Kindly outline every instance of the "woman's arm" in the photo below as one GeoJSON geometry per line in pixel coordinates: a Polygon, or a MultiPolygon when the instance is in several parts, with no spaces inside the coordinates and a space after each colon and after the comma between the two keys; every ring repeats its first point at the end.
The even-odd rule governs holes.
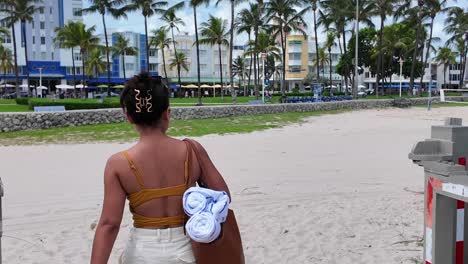
{"type": "Polygon", "coordinates": [[[97,226],[93,246],[91,258],[91,264],[107,264],[114,243],[119,231],[125,205],[126,194],[121,185],[115,170],[116,157],[114,156],[108,160],[104,175],[104,198],[103,207],[100,220],[97,226]]]}

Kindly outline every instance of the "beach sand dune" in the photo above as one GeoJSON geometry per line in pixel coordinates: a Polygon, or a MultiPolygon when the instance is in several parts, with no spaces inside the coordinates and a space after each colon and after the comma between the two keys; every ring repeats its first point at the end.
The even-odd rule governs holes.
{"type": "MultiPolygon", "coordinates": [[[[233,202],[243,237],[247,264],[272,263],[419,263],[422,255],[423,213],[423,171],[408,160],[407,155],[415,142],[430,137],[430,125],[439,124],[448,116],[463,117],[468,123],[468,108],[436,108],[429,112],[421,107],[407,110],[395,109],[360,111],[310,118],[304,124],[241,135],[207,136],[198,139],[205,146],[227,181],[233,194],[233,202]]],[[[5,186],[3,251],[4,263],[12,264],[27,263],[85,263],[89,261],[94,230],[102,205],[102,174],[106,159],[112,154],[127,148],[130,144],[86,144],[82,145],[60,145],[0,148],[1,176],[5,186]]],[[[132,218],[127,211],[110,262],[115,264],[124,247],[132,218]]]]}

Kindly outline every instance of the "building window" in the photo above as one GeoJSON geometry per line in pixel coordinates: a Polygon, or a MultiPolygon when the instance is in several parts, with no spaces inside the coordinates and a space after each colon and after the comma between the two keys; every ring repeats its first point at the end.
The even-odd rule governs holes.
{"type": "Polygon", "coordinates": [[[50,14],[53,14],[53,10],[51,6],[50,9],[50,14]]]}
{"type": "Polygon", "coordinates": [[[301,71],[301,66],[289,66],[289,72],[296,73],[302,72],[301,71]]]}
{"type": "Polygon", "coordinates": [[[199,50],[200,54],[200,56],[206,56],[207,52],[206,50],[199,50]]]}
{"type": "Polygon", "coordinates": [[[32,56],[33,58],[31,59],[36,60],[36,53],[37,52],[33,51],[32,56]]]}
{"type": "Polygon", "coordinates": [[[460,74],[450,74],[449,76],[449,80],[452,81],[459,81],[460,79],[460,74]]]}
{"type": "Polygon", "coordinates": [[[46,22],[42,21],[40,23],[40,29],[45,29],[45,23],[46,22]]]}
{"type": "Polygon", "coordinates": [[[74,60],[77,61],[81,61],[81,54],[79,53],[74,53],[74,60]]]}
{"type": "Polygon", "coordinates": [[[289,60],[301,60],[301,53],[289,53],[289,60]]]}
{"type": "Polygon", "coordinates": [[[51,60],[54,60],[54,52],[51,52],[51,60]]]}
{"type": "Polygon", "coordinates": [[[200,64],[200,70],[202,71],[206,71],[207,69],[207,64],[200,64]]]}
{"type": "Polygon", "coordinates": [[[45,37],[41,37],[41,45],[45,45],[46,44],[45,37]]]}
{"type": "Polygon", "coordinates": [[[370,74],[369,72],[365,72],[365,78],[369,78],[370,74]]]}
{"type": "Polygon", "coordinates": [[[33,22],[30,24],[32,25],[32,29],[36,28],[35,27],[35,23],[33,22]]]}
{"type": "Polygon", "coordinates": [[[152,57],[156,57],[157,55],[157,50],[153,49],[150,49],[149,52],[149,56],[152,57]]]}
{"type": "Polygon", "coordinates": [[[131,71],[135,70],[134,69],[134,64],[132,63],[126,63],[125,66],[126,70],[131,71]]]}
{"type": "Polygon", "coordinates": [[[42,14],[44,14],[44,7],[40,7],[39,9],[39,13],[42,14]]]}
{"type": "Polygon", "coordinates": [[[150,63],[149,66],[149,71],[152,72],[157,72],[158,70],[158,64],[152,63],[150,63]]]}
{"type": "Polygon", "coordinates": [[[82,15],[81,8],[73,8],[73,15],[78,17],[82,15]]]}
{"type": "Polygon", "coordinates": [[[32,44],[35,44],[35,36],[33,36],[32,39],[32,44]]]}
{"type": "Polygon", "coordinates": [[[41,60],[46,60],[46,52],[41,52],[41,60]]]}

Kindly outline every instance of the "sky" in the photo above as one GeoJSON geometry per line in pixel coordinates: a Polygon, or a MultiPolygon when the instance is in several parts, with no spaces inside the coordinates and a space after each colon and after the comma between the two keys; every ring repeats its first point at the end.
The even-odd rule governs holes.
{"type": "MultiPolygon", "coordinates": [[[[116,29],[119,31],[131,31],[144,33],[144,20],[140,12],[128,13],[128,19],[115,20],[109,17],[107,18],[107,27],[110,29],[116,29]]],[[[208,6],[203,5],[197,9],[197,17],[199,25],[208,19],[210,14],[211,14],[217,17],[223,17],[229,21],[230,17],[230,1],[225,0],[217,8],[214,5],[208,6]]],[[[190,34],[194,34],[194,23],[193,12],[191,8],[187,7],[177,13],[182,18],[186,25],[180,28],[181,32],[187,32],[190,34]]],[[[437,46],[443,46],[447,38],[446,34],[443,32],[444,26],[445,15],[442,14],[437,16],[434,25],[434,31],[433,35],[442,39],[442,42],[434,44],[437,46]]],[[[84,22],[89,26],[96,25],[98,34],[103,32],[101,17],[96,14],[91,15],[85,15],[84,22]]],[[[157,16],[149,18],[149,31],[157,28],[162,25],[157,16]]],[[[309,36],[313,36],[313,19],[312,12],[308,12],[304,19],[310,22],[307,32],[309,36]]],[[[468,0],[448,0],[448,6],[468,6],[468,0]]],[[[245,44],[247,40],[247,34],[243,34],[235,37],[235,44],[245,44]]],[[[319,41],[323,40],[326,35],[320,27],[318,33],[318,37],[319,41]]],[[[249,4],[243,3],[236,7],[236,12],[244,8],[249,4]]],[[[380,19],[374,17],[373,22],[378,26],[380,23],[380,19]]],[[[84,0],[85,4],[84,5],[85,7],[89,5],[89,0],[84,0]]],[[[387,19],[386,24],[392,24],[392,19],[387,19]]]]}

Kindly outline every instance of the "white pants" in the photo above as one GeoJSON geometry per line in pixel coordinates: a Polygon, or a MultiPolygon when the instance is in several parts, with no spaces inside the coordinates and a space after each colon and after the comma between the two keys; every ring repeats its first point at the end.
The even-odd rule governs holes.
{"type": "Polygon", "coordinates": [[[144,264],[148,263],[155,264],[175,264],[196,263],[192,250],[190,239],[184,235],[184,230],[182,226],[177,228],[161,229],[152,229],[132,228],[127,245],[121,257],[120,263],[125,264],[144,264]]]}

